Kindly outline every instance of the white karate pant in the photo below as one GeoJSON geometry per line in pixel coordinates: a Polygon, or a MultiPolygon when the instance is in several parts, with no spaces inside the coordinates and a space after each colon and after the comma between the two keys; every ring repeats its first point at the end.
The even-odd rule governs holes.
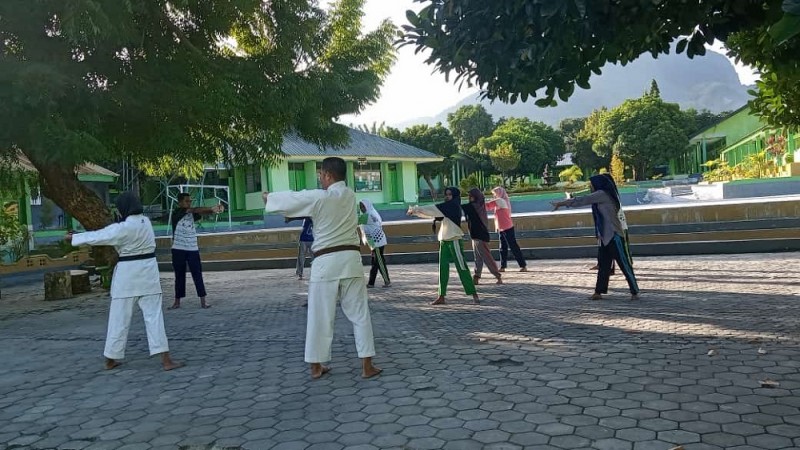
{"type": "Polygon", "coordinates": [[[164,324],[162,308],[162,294],[156,294],[137,297],[112,298],[109,313],[108,328],[104,354],[106,358],[117,360],[124,358],[128,334],[134,307],[137,303],[142,312],[146,330],[150,354],[153,355],[169,351],[164,324]]]}
{"type": "Polygon", "coordinates": [[[353,326],[356,347],[359,358],[373,357],[375,353],[372,327],[365,280],[361,277],[327,281],[313,281],[308,284],[308,312],[305,354],[305,362],[310,363],[322,363],[330,361],[337,301],[341,303],[342,310],[353,326]]]}

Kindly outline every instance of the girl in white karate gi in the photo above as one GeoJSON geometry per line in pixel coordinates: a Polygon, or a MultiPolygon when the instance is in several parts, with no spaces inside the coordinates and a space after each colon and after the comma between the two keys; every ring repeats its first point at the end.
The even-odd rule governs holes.
{"type": "Polygon", "coordinates": [[[134,306],[138,304],[143,314],[150,354],[160,354],[164,370],[171,370],[184,365],[171,360],[165,330],[162,311],[162,293],[157,262],[154,254],[156,246],[154,233],[150,220],[143,215],[143,207],[138,198],[132,192],[124,192],[117,198],[116,205],[123,221],[110,225],[100,230],[65,236],[65,240],[70,241],[75,247],[83,244],[114,246],[120,257],[113,274],[110,294],[112,298],[109,313],[107,337],[104,352],[106,369],[112,369],[120,364],[119,360],[124,358],[127,338],[134,306]]]}

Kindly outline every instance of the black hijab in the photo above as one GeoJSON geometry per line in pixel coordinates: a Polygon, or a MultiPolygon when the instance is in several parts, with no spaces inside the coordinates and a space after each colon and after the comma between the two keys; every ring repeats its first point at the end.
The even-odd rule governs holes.
{"type": "Polygon", "coordinates": [[[436,205],[445,217],[449,219],[460,227],[462,214],[460,199],[460,190],[455,187],[449,187],[445,189],[451,191],[452,199],[436,205]]]}
{"type": "MultiPolygon", "coordinates": [[[[455,187],[449,187],[444,190],[446,191],[451,191],[452,199],[436,205],[436,206],[443,215],[445,217],[449,219],[459,227],[461,224],[462,211],[460,201],[460,190],[455,187]]],[[[442,218],[438,218],[434,220],[433,227],[435,233],[436,222],[442,220],[442,218]]]]}
{"type": "MultiPolygon", "coordinates": [[[[590,181],[591,185],[595,191],[605,191],[615,204],[618,211],[621,207],[621,205],[618,190],[612,177],[607,174],[601,174],[590,177],[590,181]]],[[[596,235],[600,236],[603,222],[603,218],[596,204],[592,204],[592,213],[595,224],[596,235]]]]}
{"type": "Polygon", "coordinates": [[[121,218],[123,222],[128,216],[132,215],[143,214],[143,206],[137,195],[130,191],[126,191],[119,195],[115,203],[121,218]]]}

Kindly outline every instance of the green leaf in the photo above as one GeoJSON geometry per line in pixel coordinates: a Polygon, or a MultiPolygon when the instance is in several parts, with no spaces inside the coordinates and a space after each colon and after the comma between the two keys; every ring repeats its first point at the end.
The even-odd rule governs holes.
{"type": "Polygon", "coordinates": [[[771,37],[776,41],[778,45],[783,45],[793,38],[800,34],[800,15],[794,15],[786,13],[782,18],[782,19],[770,27],[768,32],[771,37]]]}

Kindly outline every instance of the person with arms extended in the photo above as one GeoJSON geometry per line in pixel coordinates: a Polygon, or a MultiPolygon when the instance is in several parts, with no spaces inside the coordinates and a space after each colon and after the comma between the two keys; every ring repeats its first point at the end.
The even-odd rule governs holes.
{"type": "Polygon", "coordinates": [[[633,269],[630,254],[626,240],[626,233],[620,220],[621,205],[616,185],[610,176],[596,175],[590,178],[591,194],[571,199],[553,202],[554,210],[564,207],[578,207],[591,205],[592,211],[599,248],[598,255],[598,271],[595,292],[589,299],[596,300],[602,300],[602,295],[607,294],[612,265],[615,260],[627,280],[632,300],[638,300],[640,290],[633,269]]]}
{"type": "Polygon", "coordinates": [[[391,287],[391,282],[389,276],[385,258],[385,248],[387,244],[387,239],[382,227],[382,218],[375,208],[371,201],[367,199],[364,199],[359,202],[359,208],[362,214],[359,219],[359,227],[362,237],[362,242],[370,248],[371,252],[371,267],[367,287],[373,288],[377,277],[377,273],[380,272],[384,282],[384,287],[391,287]]]}
{"type": "Polygon", "coordinates": [[[406,214],[424,218],[434,218],[434,231],[436,222],[442,222],[437,236],[440,243],[439,260],[439,284],[438,297],[430,304],[434,305],[445,304],[450,268],[450,261],[454,262],[462,284],[467,295],[471,295],[475,304],[479,303],[479,298],[464,256],[461,223],[462,212],[460,200],[460,192],[458,188],[450,187],[445,190],[445,202],[436,205],[422,206],[411,206],[406,214]]]}
{"type": "Polygon", "coordinates": [[[175,276],[175,297],[173,305],[168,309],[178,309],[181,305],[181,299],[186,296],[186,268],[188,264],[200,303],[201,308],[205,309],[210,307],[206,301],[206,292],[204,284],[196,228],[196,223],[203,215],[221,213],[224,209],[221,203],[212,207],[201,207],[193,208],[190,194],[181,192],[178,196],[178,208],[172,213],[172,220],[173,242],[171,251],[172,255],[172,263],[175,276]]]}
{"type": "Polygon", "coordinates": [[[123,192],[115,202],[121,217],[122,222],[112,224],[100,230],[66,235],[65,240],[76,246],[86,244],[95,246],[102,245],[113,246],[120,255],[112,277],[111,290],[111,301],[109,313],[107,335],[104,352],[106,369],[112,369],[118,366],[125,355],[127,339],[134,306],[138,305],[143,315],[150,355],[160,355],[164,370],[171,370],[184,365],[171,360],[164,324],[162,309],[162,292],[155,252],[156,245],[154,232],[150,220],[143,215],[143,207],[136,195],[131,192],[123,192]]]}
{"type": "Polygon", "coordinates": [[[336,157],[324,158],[319,175],[322,189],[272,193],[264,192],[265,210],[291,217],[310,217],[314,224],[314,240],[312,247],[314,258],[308,288],[308,313],[305,352],[305,361],[310,364],[311,378],[319,378],[331,370],[323,364],[330,361],[337,301],[341,303],[342,310],[353,326],[356,347],[362,366],[362,377],[370,378],[379,374],[381,370],[373,365],[372,359],[375,355],[373,332],[357,232],[358,224],[355,193],[345,185],[346,164],[343,159],[336,157]]]}
{"type": "Polygon", "coordinates": [[[506,191],[503,187],[495,187],[492,191],[494,198],[485,203],[487,211],[494,212],[496,230],[499,234],[501,263],[500,272],[505,272],[508,261],[508,251],[511,250],[520,268],[519,272],[527,272],[527,264],[518,243],[516,239],[514,225],[511,216],[511,203],[508,195],[506,191]]]}
{"type": "Polygon", "coordinates": [[[464,216],[467,222],[474,253],[475,265],[473,280],[475,286],[479,284],[482,273],[483,266],[485,263],[488,269],[497,279],[497,284],[502,284],[502,276],[494,259],[489,248],[490,236],[488,228],[488,218],[485,205],[485,197],[479,188],[473,188],[468,192],[469,198],[469,203],[462,205],[464,216]]]}

